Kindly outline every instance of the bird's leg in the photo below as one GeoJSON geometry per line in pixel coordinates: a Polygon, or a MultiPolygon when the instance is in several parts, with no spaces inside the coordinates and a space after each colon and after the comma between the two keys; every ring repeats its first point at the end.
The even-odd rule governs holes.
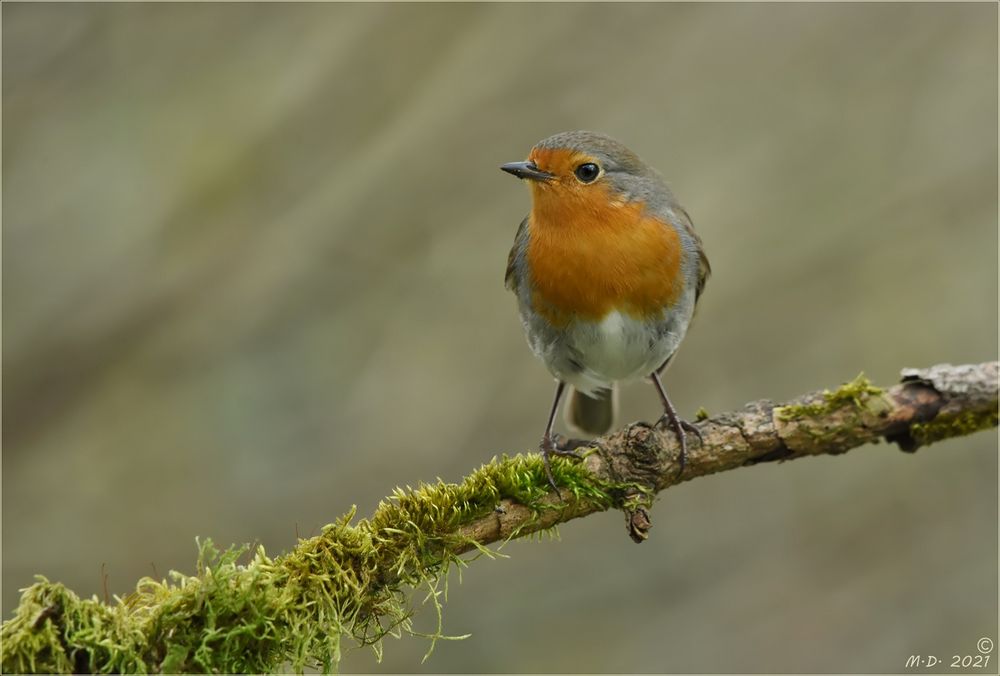
{"type": "Polygon", "coordinates": [[[558,494],[559,490],[555,483],[550,464],[550,455],[559,455],[580,458],[581,456],[578,451],[560,448],[555,442],[553,432],[554,421],[565,387],[565,383],[559,380],[555,394],[554,399],[540,447],[546,473],[549,483],[558,494]]]}
{"type": "Polygon", "coordinates": [[[561,398],[565,388],[565,383],[559,380],[557,386],[554,399],[540,447],[541,452],[547,477],[550,484],[558,493],[558,489],[551,471],[549,456],[556,452],[556,446],[553,441],[552,434],[555,418],[561,398]]]}
{"type": "Polygon", "coordinates": [[[658,372],[654,371],[651,377],[660,397],[664,410],[664,414],[656,424],[661,424],[665,420],[669,423],[677,438],[680,446],[678,477],[682,475],[685,467],[687,446],[685,430],[691,431],[699,438],[699,442],[703,442],[701,431],[693,424],[680,418],[665,392],[658,372]]]}

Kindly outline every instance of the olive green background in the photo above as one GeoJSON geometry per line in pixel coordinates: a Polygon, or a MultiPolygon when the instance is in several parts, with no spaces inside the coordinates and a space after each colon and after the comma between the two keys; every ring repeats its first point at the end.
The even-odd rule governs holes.
{"type": "MultiPolygon", "coordinates": [[[[698,5],[4,4],[3,18],[3,617],[37,572],[89,595],[127,591],[140,576],[193,570],[196,535],[224,544],[258,541],[275,555],[356,505],[364,516],[395,486],[458,478],[495,454],[530,450],[539,439],[554,383],[526,346],[502,273],[513,234],[528,205],[528,191],[497,165],[524,157],[534,142],[556,131],[586,127],[615,135],[663,172],[694,219],[715,271],[666,385],[682,414],[733,409],[755,398],[781,399],[848,380],[863,370],[878,383],[894,383],[901,367],[997,358],[997,6],[988,4],[698,5]]],[[[473,637],[440,645],[423,666],[424,639],[389,640],[381,666],[363,649],[347,655],[345,671],[901,671],[910,654],[975,654],[979,637],[997,638],[997,434],[992,431],[906,455],[883,443],[848,454],[740,470],[684,484],[660,496],[649,542],[632,545],[619,512],[596,515],[561,527],[559,541],[510,543],[502,560],[480,560],[452,581],[444,631],[473,637]]],[[[659,405],[650,386],[636,382],[622,396],[624,420],[655,419],[659,405]]]]}

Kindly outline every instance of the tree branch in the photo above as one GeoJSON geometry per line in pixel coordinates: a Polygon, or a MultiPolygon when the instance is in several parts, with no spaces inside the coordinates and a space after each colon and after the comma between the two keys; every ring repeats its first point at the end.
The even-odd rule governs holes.
{"type": "Polygon", "coordinates": [[[172,572],[170,581],[141,579],[133,593],[111,605],[78,597],[63,586],[43,579],[26,589],[13,618],[3,623],[0,638],[3,644],[2,667],[4,672],[177,671],[254,672],[313,666],[326,670],[337,668],[342,634],[379,649],[382,636],[411,630],[409,599],[404,587],[427,587],[429,600],[440,611],[438,584],[452,565],[468,565],[459,555],[476,549],[489,555],[488,544],[537,532],[581,516],[615,507],[624,510],[629,535],[638,543],[649,537],[649,508],[656,494],[678,482],[743,466],[822,454],[838,454],[885,438],[909,452],[934,442],[998,426],[998,362],[904,370],[901,384],[883,391],[861,376],[833,391],[813,392],[779,406],[762,399],[741,410],[699,420],[700,441],[692,434],[685,472],[678,478],[677,443],[672,432],[639,422],[581,447],[590,447],[582,462],[559,458],[552,465],[560,493],[551,492],[538,454],[493,460],[458,484],[439,483],[395,492],[371,517],[352,525],[353,511],[274,560],[259,547],[241,564],[246,548],[221,551],[204,542],[194,577],[172,572]]]}
{"type": "MultiPolygon", "coordinates": [[[[633,497],[658,492],[682,481],[750,465],[823,454],[837,455],[884,438],[910,453],[933,442],[997,426],[998,361],[974,365],[953,366],[945,364],[926,369],[903,369],[901,384],[885,390],[874,387],[862,376],[832,392],[812,392],[779,406],[766,399],[750,403],[741,410],[704,419],[698,425],[703,442],[689,450],[683,476],[678,478],[678,444],[672,431],[637,422],[608,437],[597,440],[599,451],[586,457],[586,467],[593,475],[614,483],[634,483],[633,497]]],[[[505,500],[502,512],[463,527],[463,532],[481,545],[555,525],[591,513],[595,509],[570,507],[532,521],[531,510],[505,500]]],[[[625,509],[629,534],[639,543],[647,537],[649,528],[648,501],[641,500],[625,509]]],[[[554,504],[560,501],[554,494],[547,500],[554,504]]]]}

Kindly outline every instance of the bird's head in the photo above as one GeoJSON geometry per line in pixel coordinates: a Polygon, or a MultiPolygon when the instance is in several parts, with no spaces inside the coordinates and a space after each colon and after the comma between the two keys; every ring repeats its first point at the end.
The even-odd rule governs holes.
{"type": "Polygon", "coordinates": [[[553,135],[536,144],[531,150],[526,160],[502,165],[502,170],[531,183],[534,211],[545,211],[560,220],[559,211],[576,211],[580,209],[594,213],[622,206],[631,201],[645,201],[642,186],[651,181],[662,186],[659,176],[634,153],[617,141],[605,135],[587,131],[572,131],[553,135]]]}

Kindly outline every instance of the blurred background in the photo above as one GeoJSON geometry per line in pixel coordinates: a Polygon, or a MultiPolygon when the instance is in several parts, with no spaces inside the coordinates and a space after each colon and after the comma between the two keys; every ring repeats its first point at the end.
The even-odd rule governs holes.
{"type": "MultiPolygon", "coordinates": [[[[528,208],[529,191],[497,166],[524,157],[534,142],[557,131],[587,127],[615,135],[662,171],[696,222],[715,271],[666,386],[683,415],[730,410],[758,397],[780,400],[866,374],[882,385],[897,381],[899,369],[997,358],[997,6],[993,4],[485,4],[182,4],[130,4],[19,4],[3,6],[3,617],[37,573],[89,595],[128,592],[140,576],[194,571],[195,535],[224,544],[258,541],[275,555],[356,505],[364,516],[395,486],[459,478],[495,454],[536,448],[554,384],[527,347],[502,274],[516,227],[528,208]]],[[[660,496],[649,542],[632,545],[619,512],[565,524],[557,541],[510,543],[504,560],[478,562],[452,583],[443,629],[472,638],[440,644],[424,665],[424,639],[389,640],[381,665],[364,649],[347,655],[344,671],[899,672],[910,654],[976,654],[976,639],[997,636],[997,434],[991,431],[907,455],[884,443],[849,454],[746,469],[681,485],[660,496]]],[[[656,419],[657,397],[639,382],[623,392],[623,419],[656,419]]],[[[416,625],[433,626],[431,610],[416,625]]]]}

